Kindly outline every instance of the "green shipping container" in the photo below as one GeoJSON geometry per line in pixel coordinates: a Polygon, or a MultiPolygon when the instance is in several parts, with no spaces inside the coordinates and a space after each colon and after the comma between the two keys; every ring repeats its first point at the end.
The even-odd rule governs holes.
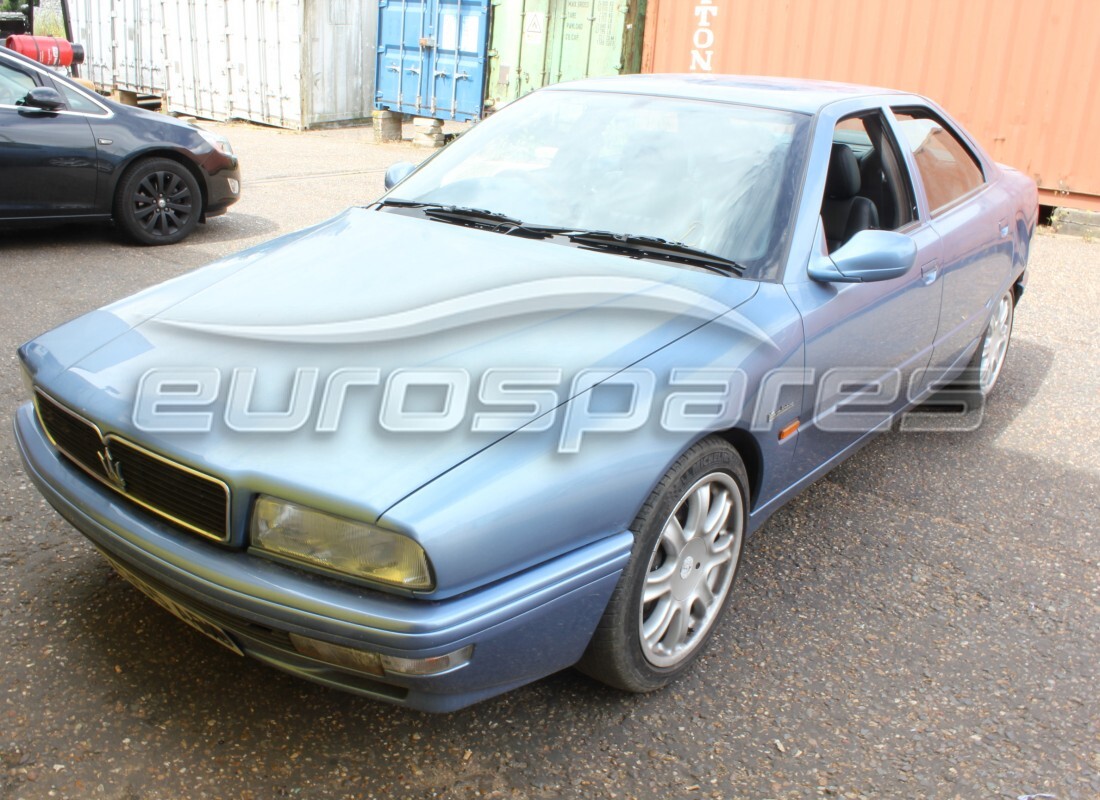
{"type": "Polygon", "coordinates": [[[484,108],[488,112],[545,85],[582,78],[639,72],[640,67],[646,0],[498,0],[493,4],[489,45],[489,74],[484,108]]]}

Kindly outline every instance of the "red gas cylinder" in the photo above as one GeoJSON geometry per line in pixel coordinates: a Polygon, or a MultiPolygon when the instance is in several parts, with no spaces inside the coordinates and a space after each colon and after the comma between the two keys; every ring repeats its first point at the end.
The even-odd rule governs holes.
{"type": "Polygon", "coordinates": [[[7,38],[6,47],[20,54],[52,67],[60,66],[67,67],[73,64],[81,64],[84,60],[84,49],[82,45],[73,44],[62,38],[49,36],[13,35],[7,38]]]}

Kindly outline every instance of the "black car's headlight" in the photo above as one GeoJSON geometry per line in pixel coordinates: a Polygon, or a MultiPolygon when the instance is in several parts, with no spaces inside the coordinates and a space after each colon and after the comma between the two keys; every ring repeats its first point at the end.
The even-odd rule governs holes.
{"type": "Polygon", "coordinates": [[[410,589],[424,590],[432,588],[432,577],[427,557],[420,545],[408,537],[373,525],[341,517],[268,496],[259,496],[251,516],[251,546],[278,556],[355,577],[410,589]]]}
{"type": "Polygon", "coordinates": [[[215,149],[224,154],[230,156],[234,154],[232,147],[228,139],[223,136],[195,127],[201,137],[215,149]]]}

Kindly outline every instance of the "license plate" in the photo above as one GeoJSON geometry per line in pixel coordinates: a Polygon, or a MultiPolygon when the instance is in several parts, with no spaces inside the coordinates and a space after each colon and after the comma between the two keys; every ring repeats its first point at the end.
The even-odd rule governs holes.
{"type": "Polygon", "coordinates": [[[108,557],[108,561],[118,574],[125,580],[170,613],[199,632],[237,654],[243,656],[243,652],[227,632],[217,625],[177,603],[149,585],[141,578],[113,559],[108,557]]]}

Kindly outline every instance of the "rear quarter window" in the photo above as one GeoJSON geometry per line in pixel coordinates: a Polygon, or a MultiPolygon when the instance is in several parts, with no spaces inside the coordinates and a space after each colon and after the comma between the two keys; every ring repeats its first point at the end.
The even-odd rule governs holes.
{"type": "Polygon", "coordinates": [[[924,188],[930,211],[933,215],[981,187],[986,180],[979,162],[947,123],[925,109],[893,109],[903,140],[911,150],[919,173],[918,177],[924,188]]]}

